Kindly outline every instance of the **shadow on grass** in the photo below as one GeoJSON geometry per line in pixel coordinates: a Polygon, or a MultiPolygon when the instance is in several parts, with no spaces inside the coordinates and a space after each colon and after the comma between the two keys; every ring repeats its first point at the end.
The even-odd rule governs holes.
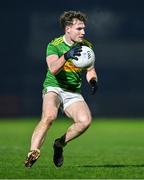
{"type": "Polygon", "coordinates": [[[111,165],[107,164],[105,165],[84,165],[78,166],[76,167],[90,168],[102,167],[103,169],[103,167],[106,168],[120,168],[133,167],[137,168],[138,167],[144,167],[144,164],[138,165],[122,165],[124,164],[119,165],[115,164],[111,165]]]}

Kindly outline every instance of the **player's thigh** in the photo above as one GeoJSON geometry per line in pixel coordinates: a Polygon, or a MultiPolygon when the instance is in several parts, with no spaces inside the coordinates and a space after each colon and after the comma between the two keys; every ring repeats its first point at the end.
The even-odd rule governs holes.
{"type": "Polygon", "coordinates": [[[85,122],[90,123],[91,121],[91,113],[89,108],[86,102],[84,101],[77,101],[73,103],[65,109],[65,112],[67,116],[71,118],[76,122],[85,122]]]}
{"type": "Polygon", "coordinates": [[[42,111],[42,119],[50,119],[52,120],[56,118],[58,111],[61,101],[60,100],[59,95],[54,92],[49,92],[43,96],[43,100],[42,111]]]}

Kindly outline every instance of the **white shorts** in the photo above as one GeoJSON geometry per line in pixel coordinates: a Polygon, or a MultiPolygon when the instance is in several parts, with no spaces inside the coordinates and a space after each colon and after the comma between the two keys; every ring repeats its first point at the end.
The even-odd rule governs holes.
{"type": "Polygon", "coordinates": [[[54,92],[59,95],[61,103],[61,106],[62,104],[64,110],[70,105],[75,102],[80,101],[84,101],[84,99],[80,93],[70,92],[71,91],[66,91],[59,87],[53,87],[49,86],[51,87],[47,87],[45,90],[43,95],[47,94],[49,92],[54,92]]]}

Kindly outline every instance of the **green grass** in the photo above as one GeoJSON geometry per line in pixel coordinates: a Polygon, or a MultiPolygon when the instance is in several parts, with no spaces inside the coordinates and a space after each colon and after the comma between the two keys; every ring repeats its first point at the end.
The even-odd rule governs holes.
{"type": "Polygon", "coordinates": [[[64,152],[65,158],[64,165],[60,168],[55,167],[52,161],[53,150],[52,148],[53,140],[63,134],[70,124],[71,122],[67,120],[58,120],[54,123],[49,132],[46,140],[41,150],[41,157],[31,169],[25,168],[23,163],[30,146],[30,140],[32,132],[37,122],[36,120],[27,119],[19,120],[0,120],[0,179],[93,179],[131,179],[139,179],[144,178],[144,120],[134,119],[130,120],[124,119],[122,121],[119,119],[98,119],[94,121],[89,129],[84,134],[67,145],[64,152]]]}

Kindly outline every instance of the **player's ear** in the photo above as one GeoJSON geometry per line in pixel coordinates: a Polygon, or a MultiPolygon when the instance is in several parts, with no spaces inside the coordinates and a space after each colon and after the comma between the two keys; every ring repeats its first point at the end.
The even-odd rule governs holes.
{"type": "Polygon", "coordinates": [[[66,26],[65,28],[65,32],[69,33],[70,31],[70,26],[66,26]]]}

